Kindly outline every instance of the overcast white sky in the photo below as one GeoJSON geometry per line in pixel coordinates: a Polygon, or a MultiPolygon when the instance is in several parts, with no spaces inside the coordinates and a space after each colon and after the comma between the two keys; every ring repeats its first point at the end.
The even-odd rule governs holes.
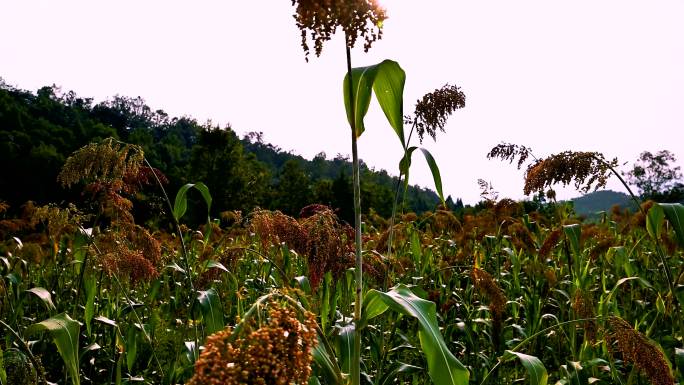
{"type": "MultiPolygon", "coordinates": [[[[530,146],[539,157],[567,149],[600,151],[610,158],[617,156],[622,162],[633,162],[641,151],[667,149],[684,158],[684,0],[580,0],[572,1],[532,0],[433,1],[383,0],[389,15],[382,38],[366,55],[359,49],[352,53],[353,66],[373,64],[387,58],[397,60],[407,73],[405,112],[412,112],[416,99],[448,82],[460,86],[467,96],[466,108],[455,113],[435,144],[429,139],[423,143],[434,155],[441,169],[445,193],[474,204],[479,198],[478,177],[490,181],[503,197],[522,198],[522,172],[507,164],[485,158],[490,148],[503,140],[530,146]]],[[[305,63],[290,1],[96,1],[0,0],[0,75],[9,83],[30,91],[52,83],[99,101],[116,94],[143,97],[153,109],[161,108],[172,115],[190,115],[202,122],[209,118],[222,125],[228,123],[241,135],[250,131],[264,131],[266,141],[309,158],[322,151],[331,156],[350,153],[350,136],[344,112],[341,87],[346,67],[342,34],[326,44],[322,56],[305,63]]],[[[375,100],[366,119],[367,130],[360,139],[359,154],[370,166],[396,174],[402,151],[375,100]]],[[[416,153],[410,182],[432,187],[430,172],[416,153]]],[[[578,194],[568,189],[560,194],[563,198],[578,194]]],[[[617,180],[608,186],[622,191],[617,180]]]]}

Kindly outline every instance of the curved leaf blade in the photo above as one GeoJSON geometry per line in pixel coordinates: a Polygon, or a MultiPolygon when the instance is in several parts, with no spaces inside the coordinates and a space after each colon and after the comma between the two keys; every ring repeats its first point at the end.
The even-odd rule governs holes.
{"type": "Polygon", "coordinates": [[[408,172],[411,165],[411,160],[413,152],[418,148],[415,146],[411,146],[406,150],[404,155],[400,161],[399,165],[400,173],[404,175],[408,175],[408,172]]]}
{"type": "Polygon", "coordinates": [[[209,214],[212,202],[212,198],[208,188],[205,184],[201,182],[195,183],[189,183],[181,187],[177,193],[175,198],[173,210],[173,214],[176,220],[179,221],[187,211],[187,193],[189,189],[193,187],[199,191],[203,197],[207,206],[207,212],[209,216],[209,214]]]}
{"type": "Polygon", "coordinates": [[[187,191],[194,185],[189,183],[181,187],[178,191],[175,198],[173,212],[174,217],[178,221],[185,213],[187,209],[187,199],[186,197],[187,191]]]}
{"type": "Polygon", "coordinates": [[[442,205],[445,205],[445,201],[442,189],[442,184],[440,172],[439,168],[434,158],[431,153],[427,150],[421,147],[421,151],[424,156],[432,174],[436,190],[440,198],[442,205]]]}
{"type": "Polygon", "coordinates": [[[36,287],[26,290],[26,291],[35,295],[43,302],[49,311],[56,311],[56,308],[52,300],[51,293],[44,288],[40,287],[36,287]]]}
{"type": "Polygon", "coordinates": [[[206,327],[207,334],[212,334],[224,328],[224,315],[219,296],[215,289],[212,288],[206,291],[198,291],[198,300],[202,313],[203,320],[206,327]]]}
{"type": "Polygon", "coordinates": [[[570,225],[564,225],[563,228],[564,233],[569,242],[571,250],[574,256],[579,257],[581,253],[580,243],[581,237],[581,226],[578,224],[572,224],[570,225]]]}
{"type": "Polygon", "coordinates": [[[86,294],[86,302],[84,312],[84,319],[88,335],[92,334],[91,333],[91,325],[95,312],[95,300],[97,292],[97,279],[93,276],[89,276],[84,279],[84,286],[86,294]]]}
{"type": "MultiPolygon", "coordinates": [[[[421,298],[412,293],[406,285],[399,285],[385,293],[375,290],[369,290],[364,301],[373,304],[374,309],[373,314],[378,315],[382,313],[382,307],[377,306],[377,300],[373,297],[379,297],[388,308],[402,314],[416,318],[420,326],[418,333],[422,349],[428,364],[428,372],[434,384],[439,385],[468,385],[470,372],[449,350],[440,332],[437,321],[435,303],[421,298]]],[[[369,319],[367,314],[364,319],[369,319]]],[[[364,310],[370,310],[367,306],[364,310]]]]}
{"type": "Polygon", "coordinates": [[[548,381],[548,374],[542,362],[537,357],[509,350],[506,350],[502,360],[507,361],[518,358],[529,374],[531,385],[546,385],[548,381]]]}
{"type": "Polygon", "coordinates": [[[57,347],[59,353],[63,360],[71,379],[72,384],[76,385],[80,385],[79,366],[79,344],[80,324],[65,313],[62,313],[38,323],[30,325],[26,330],[26,335],[31,335],[41,331],[48,331],[57,347]]]}
{"type": "Polygon", "coordinates": [[[350,373],[350,367],[353,357],[353,347],[356,330],[354,325],[350,324],[339,328],[339,331],[337,341],[337,348],[338,346],[340,368],[343,373],[350,373]]]}
{"type": "Polygon", "coordinates": [[[680,247],[684,248],[684,206],[680,203],[660,203],[657,205],[661,206],[667,219],[670,223],[674,229],[680,247]]]}
{"type": "Polygon", "coordinates": [[[664,210],[662,206],[658,204],[654,204],[648,211],[646,217],[646,224],[647,230],[649,234],[652,238],[656,240],[660,239],[662,225],[665,218],[665,214],[664,210]]]}
{"type": "Polygon", "coordinates": [[[359,137],[365,129],[363,120],[368,110],[371,98],[373,86],[379,65],[373,65],[371,66],[353,68],[351,72],[352,78],[353,102],[349,97],[349,74],[345,75],[343,83],[343,91],[344,101],[348,122],[355,130],[356,137],[359,137]],[[352,117],[351,110],[352,102],[354,107],[354,122],[352,122],[352,117]]]}
{"type": "Polygon", "coordinates": [[[397,378],[402,374],[407,374],[416,373],[424,368],[400,362],[395,362],[388,370],[379,381],[378,385],[390,385],[394,383],[397,378]]]}
{"type": "Polygon", "coordinates": [[[309,280],[308,277],[304,276],[298,276],[293,278],[294,282],[296,282],[296,286],[299,286],[304,292],[305,293],[309,295],[312,293],[311,285],[309,280]]]}
{"type": "Polygon", "coordinates": [[[207,207],[207,210],[208,216],[210,211],[212,203],[212,198],[208,187],[202,182],[198,182],[194,184],[195,189],[197,189],[201,194],[204,200],[207,207]]]}
{"type": "Polygon", "coordinates": [[[403,126],[403,94],[406,77],[405,72],[396,61],[389,60],[385,60],[378,64],[377,72],[373,86],[376,97],[386,117],[402,144],[402,147],[405,147],[404,131],[403,126]]]}
{"type": "Polygon", "coordinates": [[[312,350],[313,361],[315,365],[314,368],[318,373],[320,375],[326,379],[328,384],[341,384],[342,380],[339,367],[336,360],[328,354],[324,346],[325,346],[321,336],[317,334],[318,342],[312,350]]]}

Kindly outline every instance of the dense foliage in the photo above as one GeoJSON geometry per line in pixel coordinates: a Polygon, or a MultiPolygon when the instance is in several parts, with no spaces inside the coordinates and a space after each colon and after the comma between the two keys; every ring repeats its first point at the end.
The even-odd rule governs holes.
{"type": "MultiPolygon", "coordinates": [[[[18,230],[3,233],[0,288],[1,342],[5,379],[20,377],[29,384],[44,379],[60,384],[145,383],[234,383],[261,383],[257,379],[277,378],[301,384],[311,375],[313,383],[342,384],[351,358],[346,353],[353,332],[353,253],[351,228],[325,206],[309,206],[299,218],[263,209],[243,218],[235,211],[221,223],[212,219],[197,227],[180,226],[180,237],[140,225],[124,213],[133,207],[109,194],[121,206],[93,205],[96,209],[49,206],[26,206],[24,217],[3,219],[4,225],[15,224],[18,230]]],[[[394,255],[386,255],[388,227],[367,216],[364,234],[366,281],[362,365],[364,375],[374,384],[404,383],[425,384],[435,381],[429,347],[444,346],[464,370],[453,377],[473,383],[511,383],[522,379],[530,383],[634,383],[673,384],[684,368],[683,331],[684,273],[682,231],[668,214],[671,207],[648,203],[636,214],[617,208],[595,223],[583,223],[573,217],[571,205],[547,203],[543,212],[526,212],[524,205],[508,200],[484,202],[477,213],[456,215],[444,210],[402,216],[395,226],[394,255]],[[443,336],[431,341],[424,333],[431,330],[443,336]]],[[[104,142],[91,148],[99,152],[115,151],[127,155],[96,168],[66,174],[75,178],[117,181],[134,170],[146,170],[135,154],[140,148],[104,142]]],[[[196,211],[203,211],[215,201],[198,186],[196,211]]],[[[183,198],[175,199],[172,216],[183,222],[183,198]]]]}
{"type": "MultiPolygon", "coordinates": [[[[43,204],[77,200],[79,193],[61,188],[56,179],[62,165],[71,153],[84,145],[110,137],[142,147],[150,164],[167,177],[169,190],[174,191],[185,183],[201,180],[210,188],[214,197],[213,215],[230,210],[250,211],[256,207],[281,210],[295,216],[307,203],[316,202],[334,207],[345,220],[352,222],[353,211],[351,195],[351,166],[347,158],[339,155],[330,160],[323,152],[310,161],[264,142],[260,134],[252,133],[240,139],[230,127],[219,128],[209,123],[201,124],[189,117],[171,118],[162,110],[153,110],[140,98],[117,96],[110,100],[95,104],[92,99],[79,97],[72,91],[64,93],[57,87],[43,87],[34,94],[8,85],[0,80],[0,163],[10,166],[0,176],[0,198],[8,203],[15,212],[28,200],[43,204]]],[[[367,214],[371,207],[382,216],[389,216],[397,180],[384,171],[374,171],[363,164],[361,174],[363,202],[367,214]]],[[[440,202],[435,192],[412,185],[407,195],[406,204],[408,209],[419,213],[433,209],[440,202]]],[[[149,201],[147,205],[136,205],[135,215],[143,221],[153,218],[162,206],[159,201],[149,201]]],[[[197,217],[191,217],[191,223],[197,223],[197,217]]]]}

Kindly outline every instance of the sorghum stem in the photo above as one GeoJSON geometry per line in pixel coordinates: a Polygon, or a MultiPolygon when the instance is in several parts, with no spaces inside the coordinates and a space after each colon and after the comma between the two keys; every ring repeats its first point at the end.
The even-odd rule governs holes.
{"type": "Polygon", "coordinates": [[[353,385],[360,385],[360,355],[361,345],[359,325],[361,320],[362,298],[363,285],[362,278],[362,252],[361,219],[360,184],[359,165],[355,119],[355,111],[350,48],[345,38],[347,66],[347,71],[350,107],[350,121],[352,141],[352,157],[353,179],[354,203],[355,229],[355,254],[356,258],[355,271],[356,290],[354,312],[355,329],[354,340],[354,346],[350,371],[351,379],[353,385]]]}

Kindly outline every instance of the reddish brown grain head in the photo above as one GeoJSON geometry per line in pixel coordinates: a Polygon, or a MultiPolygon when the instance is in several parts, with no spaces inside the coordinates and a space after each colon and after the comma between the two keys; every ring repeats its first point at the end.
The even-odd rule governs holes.
{"type": "Polygon", "coordinates": [[[484,270],[474,267],[471,272],[471,278],[475,287],[479,292],[487,297],[489,301],[489,309],[492,316],[492,324],[493,328],[492,335],[495,345],[499,345],[503,324],[506,307],[506,298],[503,291],[498,285],[490,274],[484,270]]]}
{"type": "Polygon", "coordinates": [[[374,0],[292,0],[292,4],[295,8],[294,20],[301,33],[301,43],[307,62],[310,51],[309,41],[313,42],[313,49],[317,57],[321,55],[324,42],[330,40],[338,27],[342,29],[345,35],[347,46],[352,48],[360,36],[364,41],[364,48],[367,52],[373,43],[382,37],[382,23],[387,17],[384,9],[374,0]]]}
{"type": "Polygon", "coordinates": [[[267,248],[271,246],[276,246],[283,242],[287,245],[289,249],[302,253],[306,248],[307,241],[305,232],[300,224],[297,220],[278,211],[260,210],[255,210],[252,214],[250,220],[250,229],[259,236],[263,247],[267,248]]]}
{"type": "Polygon", "coordinates": [[[539,257],[544,260],[550,257],[551,252],[560,240],[562,233],[560,229],[555,229],[548,234],[539,250],[539,257]]]}
{"type": "Polygon", "coordinates": [[[522,166],[531,155],[531,148],[525,146],[508,143],[501,143],[491,149],[487,156],[488,159],[497,158],[504,160],[508,160],[511,164],[517,157],[517,167],[519,170],[522,166]]]}
{"type": "Polygon", "coordinates": [[[456,110],[465,107],[465,94],[456,86],[447,84],[427,94],[417,101],[415,108],[414,117],[405,119],[408,124],[415,124],[416,129],[421,143],[426,133],[435,139],[437,130],[444,132],[444,127],[449,116],[456,110]]]}
{"type": "Polygon", "coordinates": [[[623,360],[636,366],[653,385],[674,385],[674,378],[663,352],[659,349],[644,336],[633,328],[629,323],[618,317],[609,317],[608,322],[610,333],[607,337],[607,341],[612,351],[622,354],[623,360]]]}
{"type": "Polygon", "coordinates": [[[330,272],[337,279],[345,270],[353,265],[353,231],[348,225],[342,224],[334,213],[329,209],[323,209],[302,220],[302,227],[307,239],[305,250],[309,272],[309,279],[313,289],[318,287],[325,273],[330,272]]]}
{"type": "MultiPolygon", "coordinates": [[[[580,289],[576,289],[571,306],[575,314],[578,319],[586,319],[595,317],[594,309],[595,307],[594,300],[591,293],[580,289]]],[[[587,337],[591,341],[595,341],[597,328],[595,320],[590,320],[583,322],[583,327],[587,337]]]]}
{"type": "Polygon", "coordinates": [[[611,172],[610,168],[618,166],[616,158],[609,162],[605,160],[602,154],[595,152],[582,152],[566,151],[536,161],[527,168],[525,178],[524,193],[528,195],[534,192],[542,192],[547,188],[560,182],[565,186],[573,183],[576,188],[586,193],[590,190],[605,187],[611,172]]]}

